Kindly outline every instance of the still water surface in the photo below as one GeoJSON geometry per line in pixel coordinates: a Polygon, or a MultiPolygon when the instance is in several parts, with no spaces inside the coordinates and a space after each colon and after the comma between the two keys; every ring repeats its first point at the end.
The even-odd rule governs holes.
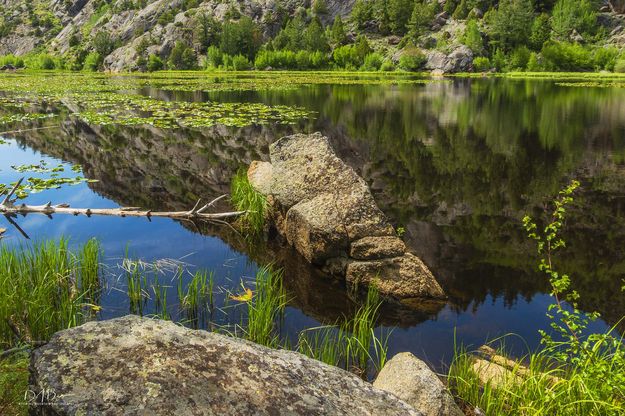
{"type": "MultiPolygon", "coordinates": [[[[570,273],[582,297],[582,309],[600,311],[604,318],[593,324],[593,329],[605,329],[625,314],[625,296],[619,292],[625,272],[625,89],[558,86],[554,81],[483,79],[455,79],[445,82],[405,85],[308,85],[286,90],[234,92],[173,92],[147,86],[135,92],[164,101],[258,102],[273,105],[297,105],[314,113],[293,125],[271,124],[260,126],[163,129],[143,126],[97,126],[81,120],[62,108],[54,108],[59,117],[25,126],[51,126],[55,128],[5,135],[8,144],[0,145],[0,183],[12,182],[24,175],[11,170],[12,165],[35,164],[42,160],[55,164],[82,164],[85,176],[99,181],[30,195],[27,203],[66,202],[77,207],[139,206],[154,209],[186,210],[200,197],[209,199],[228,192],[230,179],[238,169],[256,159],[268,159],[268,144],[289,133],[321,131],[328,136],[339,155],[370,183],[377,201],[396,226],[404,229],[407,245],[427,263],[451,297],[449,303],[434,308],[385,306],[380,326],[393,329],[389,341],[390,354],[408,350],[441,369],[450,360],[455,342],[476,347],[489,340],[511,333],[517,334],[506,342],[519,354],[539,345],[538,329],[549,328],[545,312],[550,300],[544,278],[536,271],[533,246],[526,239],[519,220],[527,213],[540,216],[548,200],[572,177],[583,182],[565,229],[568,247],[558,260],[559,268],[570,273]]],[[[270,242],[252,247],[226,227],[189,224],[166,219],[58,217],[30,216],[16,220],[33,241],[69,237],[74,246],[94,237],[101,241],[108,270],[101,319],[128,314],[129,308],[118,265],[127,249],[131,256],[149,262],[170,259],[184,263],[188,270],[206,269],[214,272],[216,286],[220,288],[217,304],[254,276],[258,265],[273,261],[285,269],[285,281],[291,301],[280,330],[294,342],[301,329],[332,323],[353,310],[354,301],[340,282],[333,281],[307,266],[293,251],[270,242]]],[[[216,324],[233,324],[243,320],[242,309],[231,303],[212,316],[216,324]]],[[[157,277],[168,289],[170,314],[177,318],[176,286],[171,273],[165,271],[157,277]]],[[[4,244],[22,244],[26,239],[6,222],[1,227],[10,228],[4,244]]]]}

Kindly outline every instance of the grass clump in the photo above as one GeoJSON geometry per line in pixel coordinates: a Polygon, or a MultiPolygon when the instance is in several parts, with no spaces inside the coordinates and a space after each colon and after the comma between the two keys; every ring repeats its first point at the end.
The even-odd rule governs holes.
{"type": "Polygon", "coordinates": [[[284,311],[287,304],[287,299],[286,292],[283,285],[283,272],[270,266],[260,267],[256,274],[255,283],[255,290],[251,299],[247,300],[247,322],[243,327],[243,331],[247,339],[253,342],[273,348],[277,348],[280,344],[280,337],[277,329],[279,320],[283,317],[284,311]]]}
{"type": "Polygon", "coordinates": [[[532,218],[526,216],[523,221],[529,237],[536,242],[538,253],[541,257],[539,268],[549,280],[554,301],[548,308],[547,316],[551,319],[551,332],[540,331],[542,348],[518,361],[506,376],[489,381],[481,381],[473,366],[473,358],[464,352],[458,352],[450,369],[449,380],[455,394],[464,402],[481,409],[489,415],[507,414],[538,415],[625,415],[625,345],[614,327],[604,333],[588,333],[588,324],[599,316],[597,312],[586,314],[578,309],[579,294],[571,288],[571,278],[566,274],[556,270],[554,253],[566,245],[560,234],[565,221],[567,205],[573,202],[572,194],[580,184],[575,181],[562,190],[554,202],[551,217],[544,228],[539,228],[532,218]],[[528,362],[528,367],[522,366],[520,362],[528,362]]]}
{"type": "Polygon", "coordinates": [[[363,376],[367,375],[372,366],[377,371],[381,370],[387,359],[387,349],[388,334],[379,337],[375,332],[375,327],[381,302],[377,289],[372,286],[368,290],[365,302],[356,312],[353,318],[347,320],[340,325],[328,326],[307,329],[299,334],[297,349],[301,353],[330,365],[339,366],[363,376]]]}
{"type": "Polygon", "coordinates": [[[246,231],[252,234],[257,234],[261,233],[265,225],[265,217],[267,204],[266,197],[256,190],[249,181],[246,170],[240,170],[232,180],[231,189],[231,200],[236,210],[246,212],[239,220],[241,227],[246,231]]]}
{"type": "Polygon", "coordinates": [[[74,252],[69,250],[67,240],[62,239],[58,242],[46,242],[18,248],[0,247],[0,300],[0,346],[10,348],[23,343],[46,340],[56,331],[81,324],[98,310],[97,301],[100,288],[99,265],[100,245],[93,239],[74,252]]]}

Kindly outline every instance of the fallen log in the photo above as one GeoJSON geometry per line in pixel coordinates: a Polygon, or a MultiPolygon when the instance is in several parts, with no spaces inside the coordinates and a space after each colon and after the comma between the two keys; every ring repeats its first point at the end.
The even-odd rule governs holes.
{"type": "Polygon", "coordinates": [[[238,211],[219,213],[207,213],[206,211],[228,195],[223,195],[202,206],[200,199],[190,211],[159,211],[145,210],[135,207],[107,208],[100,209],[94,208],[73,208],[66,204],[60,204],[54,205],[50,202],[44,205],[39,206],[23,204],[15,204],[16,199],[11,199],[19,187],[23,179],[22,177],[7,194],[4,199],[0,204],[0,213],[6,216],[10,216],[18,214],[26,215],[31,213],[51,216],[55,214],[84,215],[88,217],[95,216],[142,217],[163,217],[176,219],[205,220],[209,221],[226,219],[240,216],[246,213],[246,211],[238,211]]]}

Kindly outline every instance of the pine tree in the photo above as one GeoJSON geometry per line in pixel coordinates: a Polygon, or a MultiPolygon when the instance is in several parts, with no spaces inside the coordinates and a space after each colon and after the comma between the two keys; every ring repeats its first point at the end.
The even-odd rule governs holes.
{"type": "Polygon", "coordinates": [[[408,24],[408,33],[409,37],[415,40],[424,33],[430,25],[434,16],[434,6],[426,0],[416,0],[413,9],[410,20],[408,24]]]}
{"type": "Polygon", "coordinates": [[[373,15],[373,9],[371,0],[357,0],[354,5],[352,9],[351,18],[356,25],[358,29],[362,29],[365,23],[371,20],[373,15]]]}
{"type": "Polygon", "coordinates": [[[498,45],[506,50],[510,50],[519,45],[526,44],[529,38],[534,17],[534,12],[532,0],[501,0],[498,8],[493,17],[492,26],[492,34],[498,45]]]}
{"type": "Polygon", "coordinates": [[[343,45],[347,40],[346,34],[343,21],[339,15],[337,15],[332,26],[330,30],[330,38],[331,42],[335,45],[343,45]]]}
{"type": "Polygon", "coordinates": [[[472,50],[475,55],[480,55],[484,52],[484,48],[482,36],[479,30],[477,22],[474,20],[470,20],[467,24],[463,40],[463,43],[467,46],[472,50]]]}
{"type": "Polygon", "coordinates": [[[406,34],[408,22],[409,22],[410,16],[407,11],[412,10],[413,0],[388,0],[388,11],[391,33],[402,36],[406,34]]]}

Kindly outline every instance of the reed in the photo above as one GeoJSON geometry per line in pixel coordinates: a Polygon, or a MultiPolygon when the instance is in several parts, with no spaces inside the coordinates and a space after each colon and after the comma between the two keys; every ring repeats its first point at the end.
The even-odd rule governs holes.
{"type": "Polygon", "coordinates": [[[62,239],[58,242],[46,242],[14,248],[2,245],[0,249],[0,292],[0,346],[9,348],[20,343],[29,343],[33,341],[47,340],[54,332],[83,323],[98,307],[93,303],[97,298],[100,286],[99,266],[99,249],[96,243],[88,243],[74,253],[69,250],[67,240],[62,239]]]}
{"type": "Polygon", "coordinates": [[[267,202],[265,196],[255,190],[249,181],[245,170],[239,170],[232,180],[231,189],[231,201],[237,211],[247,211],[244,215],[240,217],[238,221],[240,226],[247,232],[253,235],[261,233],[264,228],[267,202]]]}
{"type": "Polygon", "coordinates": [[[283,275],[282,270],[275,269],[271,266],[266,266],[259,269],[256,274],[255,283],[255,291],[251,300],[247,302],[247,322],[241,326],[247,340],[270,347],[274,348],[280,346],[280,338],[277,329],[279,319],[283,317],[284,311],[287,304],[287,299],[286,292],[283,285],[283,275]]]}

